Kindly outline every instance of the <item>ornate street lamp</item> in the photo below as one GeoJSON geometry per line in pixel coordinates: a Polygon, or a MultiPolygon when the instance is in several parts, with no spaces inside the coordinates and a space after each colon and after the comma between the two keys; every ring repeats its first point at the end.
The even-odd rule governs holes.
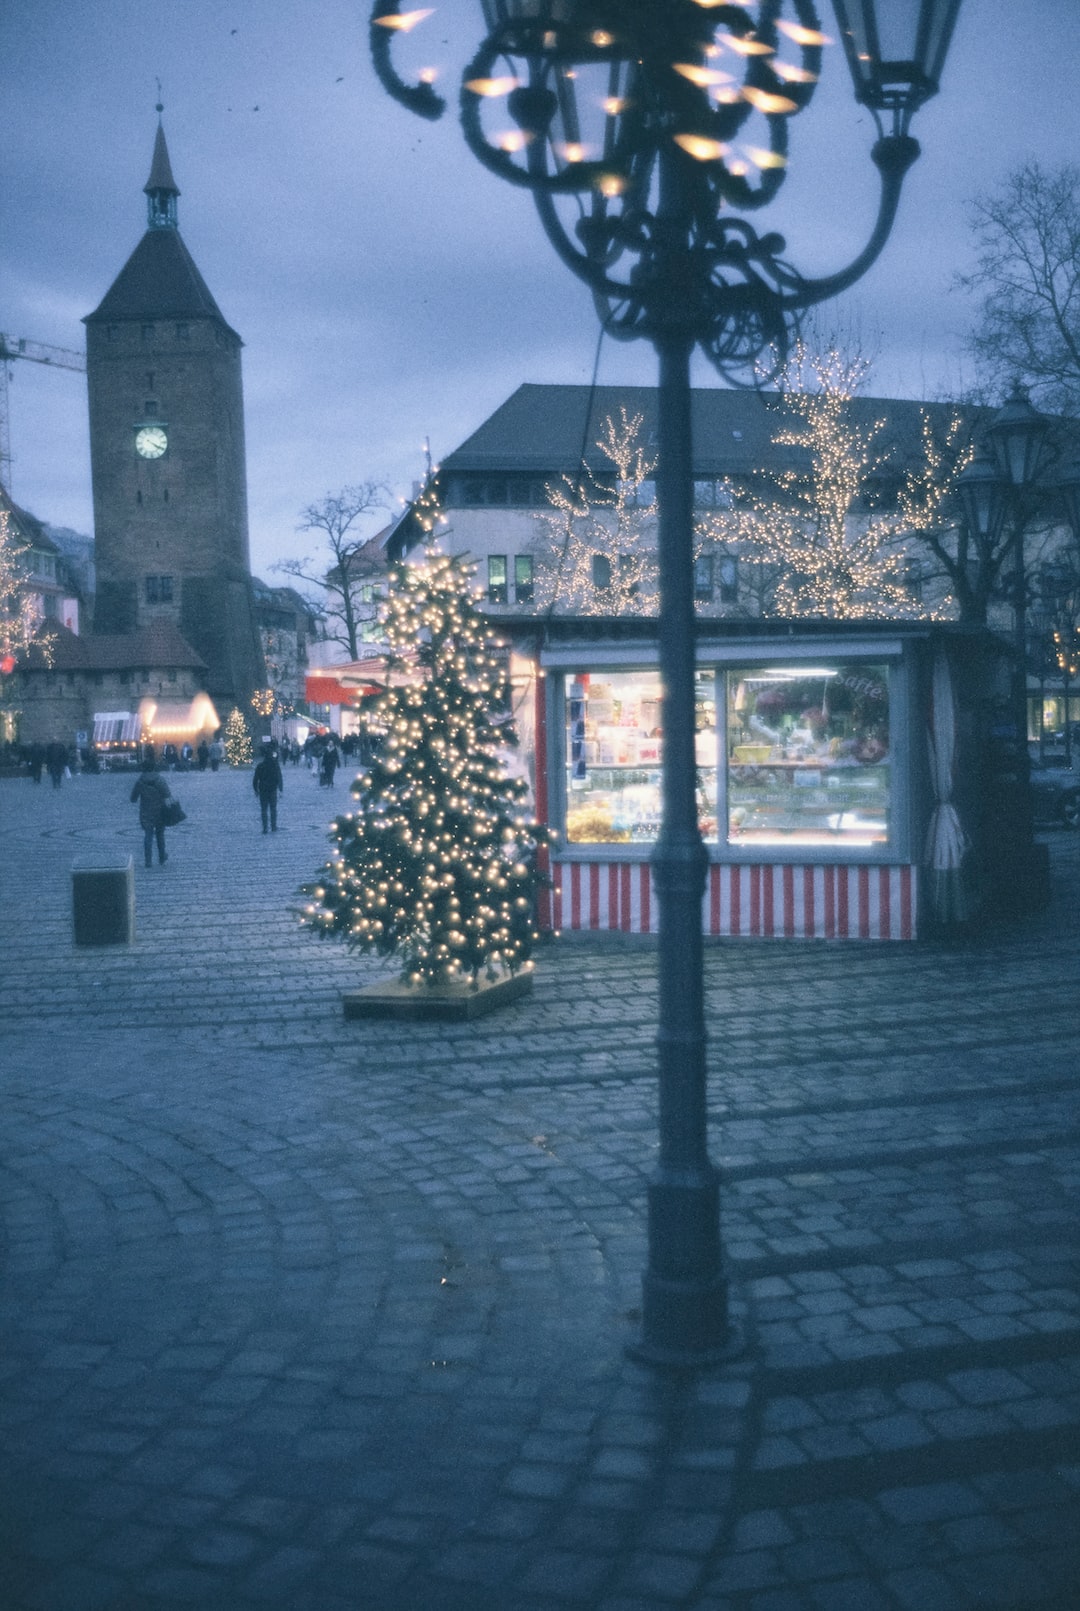
{"type": "MultiPolygon", "coordinates": [[[[961,0],[833,0],[858,100],[873,111],[879,136],[869,153],[881,176],[877,217],[865,246],[847,267],[823,278],[805,278],[787,259],[783,236],[757,230],[750,219],[776,197],[786,173],[791,120],[810,103],[829,41],[809,0],[481,0],[486,35],[463,75],[459,104],[466,141],[484,166],[532,193],[543,226],[560,257],[591,288],[604,329],[618,340],[646,337],[658,354],[659,654],[663,689],[663,823],[652,862],[659,901],[659,1162],[649,1187],[649,1260],[645,1275],[640,1357],[687,1368],[723,1358],[730,1347],[727,1290],[721,1256],[717,1176],[707,1152],[702,920],[707,858],[698,828],[695,796],[693,536],[690,359],[696,345],[732,383],[759,383],[783,367],[801,312],[852,285],[874,262],[891,231],[905,174],[920,152],[907,130],[913,111],[935,92],[961,0]]],[[[446,109],[430,69],[405,82],[392,61],[392,45],[431,13],[400,10],[400,0],[376,0],[370,31],[373,64],[388,93],[422,116],[436,119],[446,109]]]]}
{"type": "Polygon", "coordinates": [[[998,411],[984,431],[994,457],[981,450],[956,480],[968,531],[992,553],[1009,521],[1013,563],[1011,589],[1013,614],[1012,735],[1003,750],[1002,778],[1010,780],[1011,804],[1005,829],[993,848],[1003,860],[1001,886],[1017,909],[1041,907],[1049,897],[1048,852],[1034,841],[1028,744],[1028,669],[1031,656],[1027,630],[1028,596],[1024,543],[1032,497],[1045,489],[1040,486],[1052,421],[1033,407],[1024,389],[1017,383],[1005,404],[998,411]]]}

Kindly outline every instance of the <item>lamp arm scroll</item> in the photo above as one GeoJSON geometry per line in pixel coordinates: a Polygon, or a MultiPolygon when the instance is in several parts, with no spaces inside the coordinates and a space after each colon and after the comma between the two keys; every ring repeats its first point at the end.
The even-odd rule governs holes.
{"type": "Polygon", "coordinates": [[[872,148],[871,157],[879,171],[881,182],[878,213],[873,229],[865,247],[847,268],[830,275],[810,280],[801,279],[797,290],[782,297],[783,311],[793,313],[831,298],[855,284],[872,266],[889,238],[897,212],[904,178],[920,154],[920,145],[912,136],[895,134],[881,137],[872,148]]]}
{"type": "Polygon", "coordinates": [[[414,84],[407,84],[397,72],[391,58],[392,46],[397,33],[408,30],[411,25],[410,14],[400,12],[401,0],[374,0],[369,26],[369,38],[372,63],[379,80],[389,95],[409,110],[431,121],[438,120],[445,112],[446,102],[433,88],[430,82],[423,79],[414,84]]]}

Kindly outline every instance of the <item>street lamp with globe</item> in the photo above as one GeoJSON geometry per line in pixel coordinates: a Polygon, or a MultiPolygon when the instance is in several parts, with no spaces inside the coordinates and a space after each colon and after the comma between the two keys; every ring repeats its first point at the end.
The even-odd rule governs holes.
{"type": "MultiPolygon", "coordinates": [[[[693,1368],[725,1358],[732,1344],[720,1235],[718,1179],[707,1149],[702,907],[707,865],[695,801],[693,531],[690,359],[696,345],[732,384],[760,383],[781,369],[804,311],[852,285],[876,260],[892,228],[905,175],[920,151],[908,131],[912,114],[936,91],[961,0],[832,0],[858,103],[871,110],[879,136],[869,152],[881,178],[878,212],[865,246],[847,267],[822,278],[806,278],[787,260],[785,239],[750,222],[776,197],[786,175],[791,121],[812,99],[828,39],[809,0],[480,0],[485,34],[462,78],[459,110],[467,144],[486,168],[531,192],[542,224],[558,255],[591,289],[604,330],[618,340],[651,340],[658,356],[659,656],[663,696],[662,824],[652,863],[659,904],[659,1161],[648,1188],[648,1253],[638,1356],[656,1364],[693,1368]]],[[[432,68],[405,80],[392,59],[394,46],[432,12],[400,9],[400,0],[376,0],[369,33],[374,67],[389,94],[419,115],[437,119],[445,109],[432,68]]]]}

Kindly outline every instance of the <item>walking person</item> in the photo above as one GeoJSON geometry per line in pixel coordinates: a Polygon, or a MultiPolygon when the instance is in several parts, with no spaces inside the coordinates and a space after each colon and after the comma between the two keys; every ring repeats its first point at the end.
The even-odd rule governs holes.
{"type": "Polygon", "coordinates": [[[45,762],[54,789],[60,789],[65,770],[68,765],[68,754],[66,746],[58,740],[52,740],[46,749],[45,762]]]}
{"type": "Polygon", "coordinates": [[[278,795],[283,792],[283,773],[273,746],[267,745],[260,760],[255,768],[253,776],[253,788],[259,800],[263,833],[277,830],[277,809],[278,795]]]}
{"type": "Polygon", "coordinates": [[[320,770],[320,785],[333,788],[334,777],[339,761],[338,752],[336,746],[332,741],[328,741],[323,753],[320,770]]]}
{"type": "Polygon", "coordinates": [[[139,804],[139,821],[144,833],[144,846],[145,866],[149,868],[152,864],[154,843],[156,839],[159,864],[163,865],[166,861],[164,815],[166,804],[171,799],[171,792],[163,775],[158,770],[152,755],[143,762],[141,773],[131,792],[130,800],[139,804]]]}

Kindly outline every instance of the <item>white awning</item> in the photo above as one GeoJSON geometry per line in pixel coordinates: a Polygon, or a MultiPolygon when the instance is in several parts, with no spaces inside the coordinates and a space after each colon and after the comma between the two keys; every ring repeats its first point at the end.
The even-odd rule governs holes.
{"type": "Polygon", "coordinates": [[[141,724],[138,714],[127,711],[95,713],[93,719],[93,740],[94,745],[123,744],[133,744],[139,741],[141,724]]]}

